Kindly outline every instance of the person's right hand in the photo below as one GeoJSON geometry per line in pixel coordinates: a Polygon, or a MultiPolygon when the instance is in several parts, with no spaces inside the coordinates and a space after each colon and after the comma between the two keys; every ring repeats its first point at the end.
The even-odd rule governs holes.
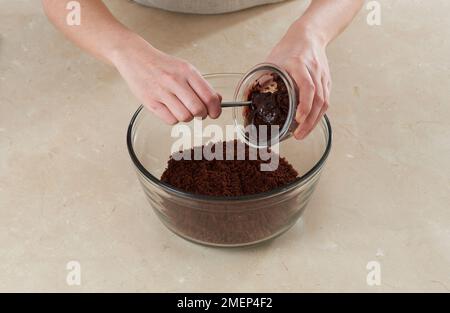
{"type": "Polygon", "coordinates": [[[191,121],[195,117],[205,117],[209,116],[215,120],[221,113],[221,97],[209,84],[193,66],[184,61],[159,51],[140,38],[130,42],[130,44],[117,50],[111,60],[129,86],[134,95],[152,112],[168,124],[191,121]]]}

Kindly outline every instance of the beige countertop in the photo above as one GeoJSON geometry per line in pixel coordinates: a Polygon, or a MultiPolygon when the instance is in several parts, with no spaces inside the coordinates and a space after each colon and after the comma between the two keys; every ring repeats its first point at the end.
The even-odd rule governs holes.
{"type": "MultiPolygon", "coordinates": [[[[334,132],[333,149],[317,189],[302,219],[286,234],[263,246],[243,249],[218,249],[199,246],[181,239],[166,229],[151,210],[138,183],[126,149],[125,132],[130,118],[137,107],[137,102],[115,70],[94,60],[69,43],[48,22],[37,1],[0,1],[0,291],[395,291],[450,291],[450,18],[450,2],[446,0],[420,1],[380,1],[382,8],[382,26],[369,26],[366,22],[367,11],[363,10],[347,32],[330,46],[329,55],[334,81],[330,115],[334,132]],[[71,286],[66,283],[68,261],[78,261],[81,267],[81,286],[71,286]],[[367,263],[377,261],[381,269],[381,286],[369,286],[366,281],[367,263]]],[[[160,49],[189,60],[203,72],[242,72],[261,61],[289,25],[306,7],[307,1],[293,1],[220,16],[179,15],[141,7],[130,1],[106,1],[120,20],[150,40],[160,49]]]]}

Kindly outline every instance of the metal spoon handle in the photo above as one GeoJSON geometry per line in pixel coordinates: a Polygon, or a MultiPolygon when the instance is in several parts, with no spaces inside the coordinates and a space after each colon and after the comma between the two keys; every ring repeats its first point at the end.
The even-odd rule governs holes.
{"type": "Polygon", "coordinates": [[[222,108],[232,107],[236,107],[247,106],[251,105],[252,101],[239,101],[235,102],[231,101],[224,101],[226,102],[222,102],[221,105],[222,108]]]}

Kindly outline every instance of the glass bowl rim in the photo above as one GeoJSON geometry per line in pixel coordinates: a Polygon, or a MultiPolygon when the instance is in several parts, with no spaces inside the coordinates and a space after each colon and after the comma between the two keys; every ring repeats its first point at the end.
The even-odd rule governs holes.
{"type": "MultiPolygon", "coordinates": [[[[328,132],[328,138],[324,152],[318,161],[306,173],[287,185],[264,192],[249,195],[239,196],[221,196],[201,195],[188,192],[182,190],[163,182],[148,171],[139,160],[134,150],[132,137],[134,127],[138,117],[144,108],[141,104],[130,120],[126,137],[128,151],[133,163],[139,172],[141,174],[151,183],[169,193],[185,198],[198,201],[221,202],[256,200],[264,199],[283,194],[292,189],[303,185],[313,177],[316,172],[322,168],[330,153],[332,142],[332,129],[329,119],[326,114],[323,117],[321,123],[325,125],[328,132]]],[[[211,77],[237,75],[240,73],[215,73],[203,75],[205,77],[211,77]]]]}

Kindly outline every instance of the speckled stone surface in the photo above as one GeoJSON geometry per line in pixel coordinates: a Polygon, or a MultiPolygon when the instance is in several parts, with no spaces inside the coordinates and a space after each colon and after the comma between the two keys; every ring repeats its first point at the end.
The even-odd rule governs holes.
{"type": "MultiPolygon", "coordinates": [[[[207,248],[184,241],[166,229],[149,208],[128,157],[124,138],[126,127],[138,103],[115,70],[94,60],[69,43],[47,21],[37,0],[0,0],[0,291],[419,291],[450,291],[450,18],[450,2],[446,0],[420,1],[382,1],[382,26],[369,26],[366,22],[367,11],[363,10],[346,33],[331,45],[328,52],[334,80],[330,117],[334,127],[334,146],[320,183],[302,219],[285,235],[261,247],[231,250],[207,248]],[[68,286],[66,264],[74,259],[81,264],[81,286],[68,286]],[[368,286],[366,264],[375,260],[381,265],[381,286],[368,286]]],[[[307,1],[292,1],[220,16],[180,15],[142,7],[131,1],[106,1],[118,18],[164,51],[188,59],[203,72],[242,72],[254,65],[255,58],[261,61],[295,18],[307,7],[307,1]]]]}

